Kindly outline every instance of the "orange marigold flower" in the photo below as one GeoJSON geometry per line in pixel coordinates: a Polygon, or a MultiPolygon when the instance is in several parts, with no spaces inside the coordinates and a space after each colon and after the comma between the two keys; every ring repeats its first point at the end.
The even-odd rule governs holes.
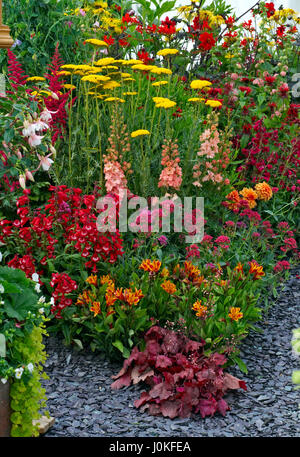
{"type": "Polygon", "coordinates": [[[208,308],[206,306],[202,305],[202,301],[201,300],[197,300],[193,305],[192,309],[196,312],[196,316],[201,318],[205,318],[207,314],[207,310],[208,308]]]}
{"type": "Polygon", "coordinates": [[[244,188],[240,193],[244,199],[248,202],[250,210],[251,209],[253,209],[256,205],[256,201],[258,197],[257,193],[252,189],[250,188],[244,188]]]}
{"type": "Polygon", "coordinates": [[[90,275],[86,280],[86,281],[88,284],[96,286],[97,284],[97,276],[95,275],[90,275]]]}
{"type": "Polygon", "coordinates": [[[149,259],[145,259],[147,260],[143,260],[143,261],[139,268],[145,271],[152,272],[158,272],[161,266],[161,262],[157,260],[152,261],[149,259]]]}
{"type": "Polygon", "coordinates": [[[228,200],[229,200],[228,207],[230,210],[236,211],[239,209],[240,197],[237,191],[235,189],[226,196],[227,201],[228,200]]]}
{"type": "Polygon", "coordinates": [[[271,199],[273,194],[271,187],[265,182],[260,183],[256,184],[255,189],[256,192],[258,196],[258,199],[261,200],[267,201],[271,199]]]}
{"type": "Polygon", "coordinates": [[[169,281],[164,281],[161,286],[166,292],[170,294],[173,294],[177,291],[176,286],[173,282],[169,281]]]}
{"type": "Polygon", "coordinates": [[[249,273],[252,274],[253,274],[253,279],[255,280],[259,279],[263,276],[265,276],[265,274],[263,270],[263,266],[259,265],[259,264],[253,261],[251,262],[250,263],[250,268],[249,273]]]}
{"type": "Polygon", "coordinates": [[[100,302],[98,301],[94,301],[90,309],[90,311],[94,312],[94,317],[100,313],[101,311],[100,306],[100,302]]]}
{"type": "Polygon", "coordinates": [[[228,315],[232,320],[236,321],[240,320],[243,316],[243,313],[241,312],[239,307],[231,307],[228,315]]]}

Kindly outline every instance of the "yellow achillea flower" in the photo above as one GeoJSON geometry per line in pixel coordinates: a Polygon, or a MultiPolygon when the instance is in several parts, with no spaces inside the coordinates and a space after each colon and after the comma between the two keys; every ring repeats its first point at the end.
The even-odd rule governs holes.
{"type": "Polygon", "coordinates": [[[115,101],[117,102],[124,103],[125,101],[125,100],[118,97],[109,97],[105,99],[104,100],[104,101],[111,102],[115,101]]]}
{"type": "Polygon", "coordinates": [[[136,80],[133,78],[125,78],[124,77],[123,82],[127,82],[134,81],[136,80]]]}
{"type": "Polygon", "coordinates": [[[132,96],[137,95],[137,92],[125,92],[121,95],[127,96],[125,95],[129,95],[132,96]]]}
{"type": "Polygon", "coordinates": [[[105,41],[92,38],[93,39],[86,39],[84,43],[92,44],[93,45],[99,47],[108,47],[108,45],[105,41]]]}
{"type": "Polygon", "coordinates": [[[223,105],[222,104],[220,101],[216,100],[207,100],[205,104],[213,108],[219,107],[223,105]]]}
{"type": "Polygon", "coordinates": [[[100,59],[98,61],[94,62],[95,67],[96,66],[100,66],[109,65],[113,63],[115,63],[115,59],[111,57],[108,57],[100,59]]]}
{"type": "Polygon", "coordinates": [[[71,75],[71,72],[67,71],[61,71],[56,74],[62,76],[67,76],[71,75]]]}
{"type": "Polygon", "coordinates": [[[256,200],[258,197],[258,195],[253,189],[249,188],[243,188],[241,192],[240,190],[240,195],[248,202],[250,210],[251,209],[253,209],[256,205],[256,200]]]}
{"type": "Polygon", "coordinates": [[[103,89],[108,89],[108,90],[116,88],[121,86],[118,82],[114,81],[110,81],[108,82],[103,85],[103,89]]]}
{"type": "Polygon", "coordinates": [[[86,280],[86,281],[88,284],[96,286],[97,284],[97,275],[90,275],[86,280]]]}
{"type": "Polygon", "coordinates": [[[151,65],[140,64],[136,64],[131,67],[134,70],[149,71],[153,68],[152,67],[151,65]]]}
{"type": "Polygon", "coordinates": [[[88,76],[84,76],[81,80],[83,81],[87,81],[95,83],[104,82],[106,82],[110,80],[110,77],[102,75],[86,75],[88,76]]]}
{"type": "Polygon", "coordinates": [[[204,89],[202,88],[210,86],[213,84],[209,81],[205,80],[195,80],[191,82],[190,87],[193,89],[204,89]]]}
{"type": "Polygon", "coordinates": [[[191,102],[201,102],[206,100],[204,98],[196,97],[192,97],[194,98],[189,98],[188,101],[191,102]]]}
{"type": "Polygon", "coordinates": [[[163,56],[174,55],[178,53],[179,51],[177,49],[167,48],[165,49],[163,49],[157,52],[157,56],[163,56]]]}
{"type": "Polygon", "coordinates": [[[150,259],[145,259],[147,260],[143,260],[143,261],[139,268],[145,271],[152,272],[158,272],[161,266],[161,262],[158,260],[151,261],[150,259]]]}
{"type": "Polygon", "coordinates": [[[197,300],[193,305],[192,309],[196,312],[196,316],[201,318],[205,318],[207,314],[207,310],[208,308],[206,306],[202,305],[202,301],[201,300],[197,300]]]}
{"type": "MultiPolygon", "coordinates": [[[[62,69],[71,70],[75,70],[77,67],[77,65],[73,64],[65,64],[60,67],[62,69]]],[[[61,75],[61,72],[60,73],[61,75]]]]}
{"type": "Polygon", "coordinates": [[[150,71],[152,73],[160,75],[161,74],[171,75],[172,73],[172,71],[170,69],[157,67],[155,66],[154,65],[150,71]]]}
{"type": "Polygon", "coordinates": [[[153,83],[152,82],[152,86],[156,87],[160,87],[159,86],[168,84],[168,81],[163,80],[161,81],[157,81],[153,83]]]}
{"type": "Polygon", "coordinates": [[[177,289],[176,290],[176,285],[172,282],[168,280],[162,283],[161,286],[168,294],[173,294],[175,293],[177,289]]]}
{"type": "Polygon", "coordinates": [[[129,73],[121,73],[121,77],[124,78],[128,78],[129,76],[129,79],[132,75],[129,73]]]}
{"type": "Polygon", "coordinates": [[[34,76],[32,77],[28,77],[26,80],[26,82],[35,81],[45,81],[45,78],[43,77],[38,76],[34,76]]]}
{"type": "Polygon", "coordinates": [[[90,311],[94,312],[94,317],[96,317],[101,311],[100,306],[100,302],[96,301],[94,301],[90,309],[90,311]]]}
{"type": "Polygon", "coordinates": [[[63,87],[68,90],[72,90],[76,89],[76,86],[71,84],[64,84],[63,87]]]}
{"type": "Polygon", "coordinates": [[[159,97],[153,97],[153,101],[155,102],[155,106],[158,108],[163,108],[167,109],[176,106],[176,102],[172,101],[167,98],[159,97]]]}
{"type": "Polygon", "coordinates": [[[272,189],[266,182],[264,182],[256,184],[255,189],[256,192],[259,200],[268,201],[271,199],[273,194],[272,189]]]}
{"type": "Polygon", "coordinates": [[[232,320],[236,321],[240,320],[243,316],[243,313],[241,312],[239,307],[231,307],[228,315],[232,320]]]}
{"type": "Polygon", "coordinates": [[[133,131],[131,134],[131,137],[134,138],[138,136],[147,135],[148,135],[151,133],[147,130],[140,129],[140,130],[133,131]]]}
{"type": "Polygon", "coordinates": [[[123,62],[123,65],[130,65],[143,64],[143,61],[136,59],[132,59],[128,60],[124,60],[123,62]]]}

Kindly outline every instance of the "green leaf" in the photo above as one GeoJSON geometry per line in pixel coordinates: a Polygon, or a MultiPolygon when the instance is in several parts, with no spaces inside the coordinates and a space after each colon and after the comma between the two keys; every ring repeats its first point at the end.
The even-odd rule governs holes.
{"type": "Polygon", "coordinates": [[[112,345],[115,347],[123,354],[124,348],[123,343],[121,341],[117,340],[117,341],[112,342],[112,345]]]}
{"type": "Polygon", "coordinates": [[[77,339],[73,339],[74,342],[80,350],[83,350],[83,346],[81,340],[77,339]]]}

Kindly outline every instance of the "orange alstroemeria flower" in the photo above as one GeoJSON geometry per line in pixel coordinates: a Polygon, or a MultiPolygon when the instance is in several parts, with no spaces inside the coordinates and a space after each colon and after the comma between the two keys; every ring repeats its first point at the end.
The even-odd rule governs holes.
{"type": "Polygon", "coordinates": [[[193,305],[192,309],[196,312],[196,316],[201,318],[205,318],[207,314],[207,310],[208,308],[206,306],[202,305],[202,301],[201,300],[197,300],[193,305]]]}
{"type": "Polygon", "coordinates": [[[100,302],[96,301],[94,301],[90,309],[90,311],[94,312],[94,317],[100,313],[101,311],[100,306],[100,302]]]}
{"type": "Polygon", "coordinates": [[[97,276],[95,275],[90,275],[86,280],[87,283],[91,285],[97,286],[97,276]]]}
{"type": "Polygon", "coordinates": [[[169,281],[164,281],[161,285],[161,286],[166,292],[170,294],[174,294],[177,291],[176,286],[173,282],[169,281]]]}
{"type": "Polygon", "coordinates": [[[145,259],[147,260],[143,260],[143,261],[139,268],[145,271],[151,272],[155,273],[158,272],[161,266],[161,262],[157,260],[152,261],[149,259],[145,259]]]}
{"type": "Polygon", "coordinates": [[[240,320],[243,316],[243,313],[241,312],[239,307],[231,307],[228,315],[232,320],[236,321],[240,320]]]}
{"type": "Polygon", "coordinates": [[[265,276],[265,274],[263,270],[263,266],[260,265],[253,261],[251,262],[250,263],[250,268],[249,273],[253,275],[253,279],[256,280],[260,279],[261,277],[265,276]]]}

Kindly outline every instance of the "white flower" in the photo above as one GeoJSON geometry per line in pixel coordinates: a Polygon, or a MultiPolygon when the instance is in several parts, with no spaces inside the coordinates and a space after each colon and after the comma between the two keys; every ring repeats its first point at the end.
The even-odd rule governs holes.
{"type": "Polygon", "coordinates": [[[52,116],[50,112],[46,107],[41,113],[40,115],[40,119],[43,121],[48,122],[52,119],[52,116]]]}
{"type": "Polygon", "coordinates": [[[22,376],[24,370],[21,366],[20,368],[15,369],[15,377],[16,379],[20,379],[22,376]]]}
{"type": "Polygon", "coordinates": [[[4,286],[1,284],[0,285],[0,294],[5,292],[4,286]]]}
{"type": "Polygon", "coordinates": [[[38,310],[40,314],[43,314],[45,310],[42,306],[41,308],[38,309],[40,310],[38,310]]]}
{"type": "Polygon", "coordinates": [[[53,297],[51,297],[50,302],[51,305],[54,305],[55,303],[55,301],[53,297]]]}
{"type": "Polygon", "coordinates": [[[27,366],[28,371],[31,373],[33,372],[34,366],[32,363],[29,363],[27,366]]]}
{"type": "Polygon", "coordinates": [[[28,142],[31,147],[33,147],[37,146],[41,144],[41,140],[45,137],[43,136],[39,136],[34,133],[30,135],[28,139],[28,142]]]}
{"type": "Polygon", "coordinates": [[[37,273],[33,273],[32,275],[32,279],[34,282],[38,282],[39,280],[39,275],[37,273]]]}
{"type": "Polygon", "coordinates": [[[47,123],[40,121],[42,120],[38,120],[35,124],[33,124],[35,127],[35,132],[44,130],[49,128],[48,124],[45,124],[47,123]]]}
{"type": "Polygon", "coordinates": [[[34,134],[35,132],[35,128],[33,123],[31,123],[27,120],[25,120],[23,124],[24,127],[22,131],[23,136],[28,137],[34,134]]]}
{"type": "Polygon", "coordinates": [[[35,291],[38,293],[40,293],[41,289],[40,288],[40,284],[37,283],[35,286],[35,291]]]}
{"type": "Polygon", "coordinates": [[[6,384],[7,380],[6,378],[1,378],[1,382],[4,384],[6,384]]]}
{"type": "Polygon", "coordinates": [[[44,296],[41,296],[38,301],[39,304],[41,304],[45,303],[46,300],[44,296]]]}
{"type": "Polygon", "coordinates": [[[0,253],[0,262],[2,262],[2,260],[3,256],[1,252],[0,253]]]}

